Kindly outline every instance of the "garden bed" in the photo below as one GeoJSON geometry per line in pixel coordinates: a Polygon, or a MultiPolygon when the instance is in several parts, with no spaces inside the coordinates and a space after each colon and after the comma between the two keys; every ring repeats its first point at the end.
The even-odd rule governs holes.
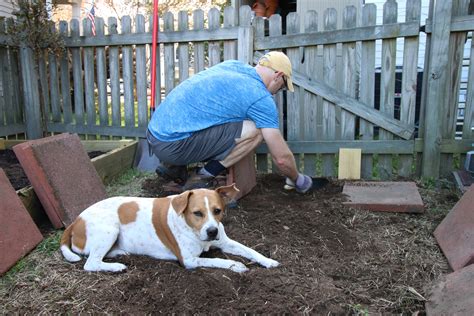
{"type": "MultiPolygon", "coordinates": [[[[58,251],[58,242],[61,232],[56,232],[16,268],[0,280],[0,313],[16,312],[25,313],[78,313],[85,312],[118,314],[191,312],[196,313],[313,313],[317,314],[378,313],[423,313],[427,287],[436,278],[450,271],[447,262],[436,243],[432,232],[459,198],[454,186],[447,182],[432,183],[420,183],[420,192],[427,210],[423,215],[365,212],[343,206],[342,182],[333,181],[323,189],[304,196],[283,190],[283,178],[276,175],[259,175],[256,186],[251,193],[239,201],[237,208],[227,209],[224,224],[229,236],[280,262],[281,266],[274,269],[266,269],[238,257],[230,256],[247,264],[251,271],[241,274],[225,270],[204,268],[185,270],[177,262],[156,260],[143,256],[121,257],[116,260],[129,266],[127,272],[119,274],[101,273],[88,273],[83,270],[84,261],[74,264],[66,263],[58,251]]],[[[164,195],[161,181],[154,175],[129,172],[118,182],[108,187],[109,195],[135,195],[153,197],[164,195]]],[[[203,256],[229,258],[215,249],[203,256]]]]}

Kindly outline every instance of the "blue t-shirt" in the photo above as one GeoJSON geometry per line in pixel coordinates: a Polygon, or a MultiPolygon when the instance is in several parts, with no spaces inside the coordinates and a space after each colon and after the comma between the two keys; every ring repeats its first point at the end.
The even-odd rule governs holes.
{"type": "Polygon", "coordinates": [[[250,120],[254,121],[257,128],[279,128],[277,108],[272,97],[254,67],[235,60],[229,60],[216,65],[195,75],[184,81],[169,93],[165,99],[157,108],[153,115],[148,127],[152,135],[162,141],[175,141],[189,137],[192,133],[209,127],[237,121],[250,120]]]}

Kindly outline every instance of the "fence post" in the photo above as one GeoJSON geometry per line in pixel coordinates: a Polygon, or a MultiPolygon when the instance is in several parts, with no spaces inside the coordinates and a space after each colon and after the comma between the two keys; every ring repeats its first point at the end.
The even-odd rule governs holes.
{"type": "Polygon", "coordinates": [[[250,7],[244,6],[240,8],[239,28],[238,33],[238,60],[243,61],[241,62],[252,64],[253,56],[254,31],[251,25],[251,16],[252,18],[250,7]]]}
{"type": "Polygon", "coordinates": [[[28,139],[38,139],[43,137],[40,103],[40,99],[38,83],[38,78],[35,67],[35,62],[34,53],[32,49],[24,45],[20,46],[20,60],[22,75],[22,80],[24,100],[24,108],[26,127],[26,135],[28,139]]]}
{"type": "Polygon", "coordinates": [[[433,8],[432,29],[429,58],[430,58],[428,79],[427,96],[425,106],[425,114],[423,146],[423,155],[422,176],[439,178],[440,169],[441,137],[441,130],[442,126],[440,123],[443,107],[443,103],[446,99],[448,80],[448,59],[451,18],[452,0],[445,1],[435,0],[433,8]]]}

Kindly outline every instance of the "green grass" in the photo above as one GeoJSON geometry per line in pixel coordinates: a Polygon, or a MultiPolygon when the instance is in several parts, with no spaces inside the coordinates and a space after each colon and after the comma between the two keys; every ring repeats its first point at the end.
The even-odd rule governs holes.
{"type": "Polygon", "coordinates": [[[142,185],[144,181],[150,178],[155,177],[155,173],[143,172],[136,169],[129,169],[116,179],[107,185],[106,190],[108,196],[139,196],[142,190],[142,185]]]}
{"type": "MultiPolygon", "coordinates": [[[[37,265],[34,256],[26,256],[17,262],[0,280],[0,285],[5,285],[14,280],[18,273],[27,271],[31,278],[37,277],[37,265]]],[[[48,236],[37,246],[33,252],[35,254],[39,254],[51,256],[54,253],[58,251],[60,241],[63,231],[59,230],[48,236]]]]}

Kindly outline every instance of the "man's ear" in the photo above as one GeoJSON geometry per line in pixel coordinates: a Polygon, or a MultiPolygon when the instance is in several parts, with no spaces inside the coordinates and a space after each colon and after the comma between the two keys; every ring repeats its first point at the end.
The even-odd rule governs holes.
{"type": "Polygon", "coordinates": [[[235,183],[232,184],[227,186],[223,186],[216,189],[215,190],[221,197],[224,201],[226,205],[234,201],[236,197],[240,191],[235,185],[235,183]]]}
{"type": "Polygon", "coordinates": [[[173,198],[171,202],[172,206],[178,215],[184,214],[183,213],[187,207],[189,199],[192,193],[192,191],[186,191],[173,198]]]}

